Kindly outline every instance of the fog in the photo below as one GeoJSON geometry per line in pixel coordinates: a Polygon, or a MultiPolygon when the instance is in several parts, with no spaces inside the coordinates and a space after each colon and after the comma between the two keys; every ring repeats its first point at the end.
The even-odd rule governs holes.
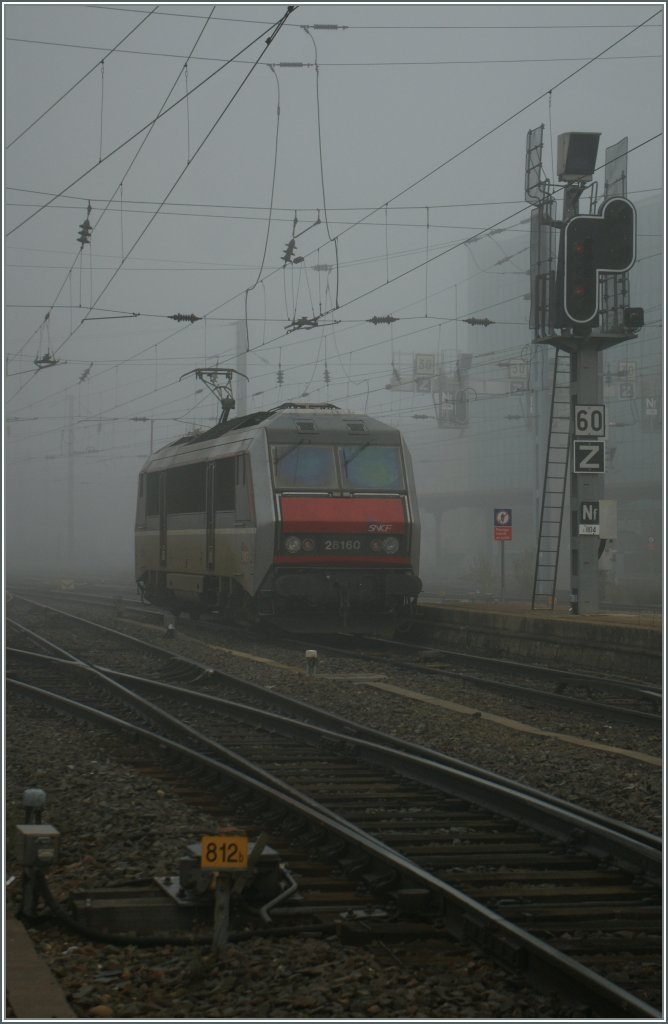
{"type": "MultiPolygon", "coordinates": [[[[601,150],[628,135],[630,199],[663,207],[663,7],[650,4],[305,4],[290,12],[283,4],[120,6],[4,4],[5,71],[4,540],[7,572],[133,577],[133,530],[137,474],[150,451],[219,419],[217,401],[190,371],[206,366],[235,367],[250,378],[236,411],[270,408],[286,400],[327,401],[396,424],[408,438],[423,506],[425,577],[443,589],[455,577],[475,590],[482,557],[499,569],[489,521],[494,504],[528,508],[507,557],[518,564],[531,555],[546,422],[530,425],[516,395],[489,382],[533,344],[528,325],[528,207],[524,197],[526,132],[545,124],[544,168],[554,183],[557,135],[571,131],[601,132],[601,150]],[[393,379],[413,380],[414,357],[430,353],[453,373],[462,353],[473,356],[467,424],[455,429],[439,426],[431,393],[387,388],[393,379]],[[516,452],[528,446],[532,462],[515,466],[516,452]],[[79,244],[80,227],[89,217],[91,241],[79,244]],[[471,316],[494,320],[488,328],[468,324],[471,316]]],[[[655,278],[652,319],[661,335],[661,221],[643,242],[655,278]]],[[[653,448],[642,481],[660,488],[661,464],[653,448]]]]}

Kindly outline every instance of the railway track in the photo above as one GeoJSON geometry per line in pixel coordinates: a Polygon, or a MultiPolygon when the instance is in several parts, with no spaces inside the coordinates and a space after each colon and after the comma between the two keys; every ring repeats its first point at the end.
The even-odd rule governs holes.
{"type": "Polygon", "coordinates": [[[96,668],[54,647],[54,641],[34,631],[24,634],[33,651],[8,649],[8,684],[73,710],[64,700],[82,701],[93,718],[122,726],[242,785],[333,837],[346,861],[355,862],[377,889],[395,891],[416,888],[428,892],[445,928],[457,938],[475,942],[508,965],[551,980],[605,1012],[657,1017],[661,986],[661,843],[653,836],[583,812],[566,804],[439,756],[292,701],[277,710],[272,695],[256,693],[251,707],[248,685],[124,636],[119,668],[120,635],[105,632],[117,665],[96,668]],[[128,648],[139,649],[145,677],[127,671],[128,648]],[[240,688],[247,700],[231,699],[240,688]],[[211,693],[192,693],[205,684],[211,693]],[[55,675],[64,681],[54,693],[55,675]],[[44,698],[45,680],[53,691],[44,698]],[[66,698],[64,687],[77,689],[66,698]]]}
{"type": "Polygon", "coordinates": [[[663,693],[661,688],[628,680],[494,658],[448,649],[370,637],[309,637],[309,642],[317,645],[319,649],[366,660],[376,656],[379,662],[429,675],[455,678],[477,687],[523,699],[532,698],[536,703],[571,710],[581,710],[621,722],[643,723],[658,728],[662,726],[663,693]]]}
{"type": "MultiPolygon", "coordinates": [[[[294,635],[281,634],[281,642],[287,646],[317,645],[319,650],[367,660],[375,657],[379,663],[429,676],[456,679],[469,685],[525,700],[529,698],[539,706],[545,706],[597,716],[605,720],[662,728],[663,687],[637,681],[520,662],[421,643],[349,635],[333,636],[304,635],[296,641],[294,635]]],[[[49,595],[60,603],[79,604],[107,609],[120,619],[163,625],[168,614],[131,598],[65,591],[49,595]]],[[[189,622],[179,624],[179,632],[198,637],[218,624],[207,621],[197,624],[189,622]]]]}
{"type": "MultiPolygon", "coordinates": [[[[486,656],[454,649],[375,637],[352,636],[348,634],[320,636],[309,634],[296,640],[295,635],[281,633],[281,644],[317,646],[320,651],[368,661],[371,656],[396,668],[409,668],[429,676],[454,678],[476,687],[524,700],[528,698],[540,706],[548,706],[587,713],[609,720],[662,728],[663,691],[660,686],[626,679],[486,656]]],[[[57,601],[109,609],[119,618],[162,624],[167,614],[131,598],[65,591],[56,593],[57,601]]],[[[208,622],[180,624],[179,629],[197,636],[209,626],[208,622]]]]}

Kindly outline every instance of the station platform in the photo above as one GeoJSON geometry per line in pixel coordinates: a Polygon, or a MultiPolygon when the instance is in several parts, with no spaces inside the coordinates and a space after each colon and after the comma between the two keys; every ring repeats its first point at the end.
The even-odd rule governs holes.
{"type": "Polygon", "coordinates": [[[603,611],[590,615],[571,614],[566,604],[562,609],[533,611],[528,602],[484,602],[448,601],[429,594],[419,604],[419,626],[443,642],[474,653],[511,660],[523,660],[565,668],[660,683],[663,677],[663,616],[658,612],[603,611]]]}
{"type": "Polygon", "coordinates": [[[420,597],[421,607],[446,607],[465,611],[526,616],[532,618],[551,620],[560,619],[582,623],[599,623],[617,626],[624,625],[662,630],[663,624],[663,610],[640,610],[603,608],[595,614],[571,614],[568,601],[556,602],[554,610],[546,609],[533,610],[530,602],[515,600],[498,601],[482,600],[457,600],[431,593],[420,597]]]}
{"type": "Polygon", "coordinates": [[[42,1021],[52,1019],[77,1019],[77,1015],[68,1002],[60,986],[43,957],[38,954],[24,925],[7,909],[5,917],[5,980],[6,994],[5,1019],[30,1020],[42,1021]]]}

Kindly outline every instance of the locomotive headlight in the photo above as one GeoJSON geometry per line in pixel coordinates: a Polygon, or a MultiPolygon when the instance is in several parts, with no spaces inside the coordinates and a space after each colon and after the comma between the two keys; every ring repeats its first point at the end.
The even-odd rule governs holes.
{"type": "Polygon", "coordinates": [[[285,549],[289,554],[295,554],[300,551],[302,547],[302,543],[299,537],[294,536],[290,536],[286,538],[284,543],[285,549]]]}
{"type": "Polygon", "coordinates": [[[383,539],[382,543],[382,547],[385,553],[390,555],[395,554],[398,552],[400,544],[398,538],[394,536],[390,536],[383,539]]]}
{"type": "Polygon", "coordinates": [[[383,548],[383,544],[381,540],[377,538],[375,538],[370,541],[370,548],[374,553],[378,553],[382,552],[383,548]]]}
{"type": "Polygon", "coordinates": [[[314,539],[309,537],[303,539],[302,544],[302,548],[304,552],[311,553],[315,551],[316,547],[316,543],[314,539]]]}

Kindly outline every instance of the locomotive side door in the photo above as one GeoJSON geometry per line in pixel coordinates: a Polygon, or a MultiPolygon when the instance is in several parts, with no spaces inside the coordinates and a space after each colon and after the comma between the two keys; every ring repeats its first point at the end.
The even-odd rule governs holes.
{"type": "Polygon", "coordinates": [[[215,566],[215,496],[214,479],[215,463],[210,461],[207,465],[206,482],[206,569],[213,570],[215,566]]]}
{"type": "Polygon", "coordinates": [[[235,522],[237,526],[248,526],[251,521],[251,504],[250,499],[247,461],[245,453],[236,456],[235,475],[235,522]]]}
{"type": "Polygon", "coordinates": [[[159,558],[161,566],[166,566],[167,560],[167,527],[166,506],[167,476],[167,472],[161,472],[159,476],[159,558]]]}

